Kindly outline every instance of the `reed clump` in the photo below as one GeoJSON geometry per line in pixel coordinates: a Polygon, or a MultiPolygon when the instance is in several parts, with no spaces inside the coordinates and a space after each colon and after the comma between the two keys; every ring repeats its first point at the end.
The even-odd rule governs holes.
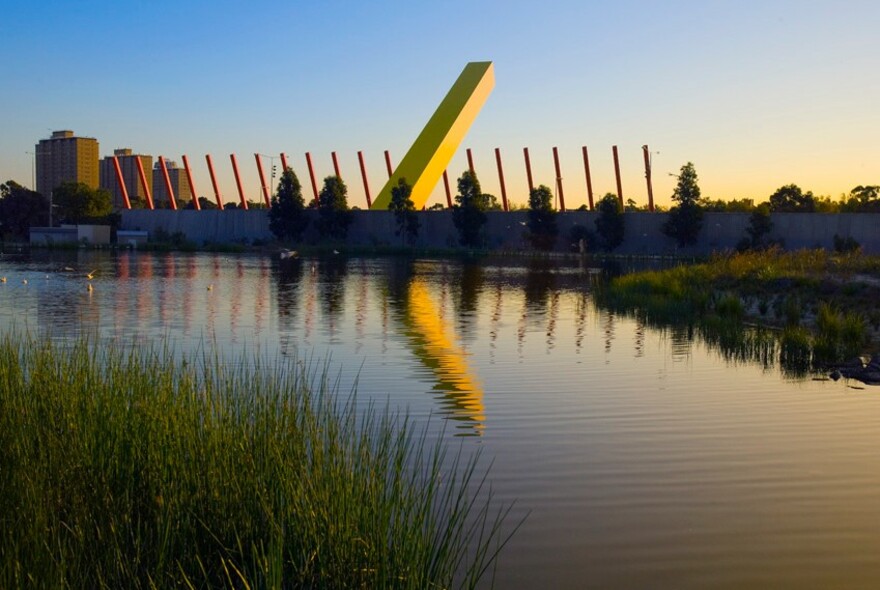
{"type": "Polygon", "coordinates": [[[487,571],[506,540],[501,529],[508,509],[496,510],[477,466],[478,457],[446,453],[444,446],[390,411],[356,410],[352,398],[340,404],[324,367],[303,363],[262,366],[258,360],[225,364],[209,354],[183,360],[163,351],[123,351],[84,342],[61,344],[7,335],[0,342],[0,552],[0,588],[96,588],[420,588],[473,587],[487,571]]]}

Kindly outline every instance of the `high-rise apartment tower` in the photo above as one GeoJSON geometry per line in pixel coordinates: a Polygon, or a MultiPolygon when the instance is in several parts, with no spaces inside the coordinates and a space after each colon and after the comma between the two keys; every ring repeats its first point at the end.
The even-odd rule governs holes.
{"type": "Polygon", "coordinates": [[[98,168],[99,150],[98,141],[94,138],[74,136],[74,132],[69,130],[53,131],[51,138],[41,140],[35,145],[36,173],[36,190],[45,196],[49,196],[50,192],[66,181],[82,182],[92,188],[99,188],[99,172],[98,168]]]}

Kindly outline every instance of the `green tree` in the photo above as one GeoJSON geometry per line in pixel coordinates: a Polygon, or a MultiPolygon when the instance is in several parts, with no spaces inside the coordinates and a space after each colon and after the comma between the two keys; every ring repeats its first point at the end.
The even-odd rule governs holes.
{"type": "Polygon", "coordinates": [[[597,209],[598,214],[595,223],[601,247],[607,251],[612,251],[623,242],[625,233],[625,217],[618,198],[615,194],[608,193],[598,202],[597,209]]]}
{"type": "Polygon", "coordinates": [[[675,239],[679,246],[687,246],[696,243],[702,224],[703,212],[700,202],[700,189],[698,185],[698,178],[693,163],[689,162],[680,169],[676,187],[671,198],[676,204],[668,212],[667,219],[661,228],[664,234],[675,239]]]}
{"type": "Polygon", "coordinates": [[[269,228],[278,239],[296,242],[301,240],[303,233],[309,224],[301,189],[301,185],[294,171],[290,168],[286,168],[281,176],[276,193],[272,198],[269,214],[269,228]]]}
{"type": "Polygon", "coordinates": [[[558,234],[557,213],[553,208],[553,195],[551,189],[545,185],[541,185],[536,188],[531,189],[529,197],[528,223],[529,237],[532,246],[540,250],[551,250],[555,245],[558,234]]]}
{"type": "Polygon", "coordinates": [[[816,201],[811,191],[804,193],[801,188],[794,184],[790,184],[779,188],[769,198],[770,212],[814,212],[816,208],[816,201]]]}
{"type": "Polygon", "coordinates": [[[467,169],[457,181],[458,190],[453,207],[453,222],[459,233],[460,243],[467,247],[479,247],[483,245],[482,229],[487,220],[485,212],[488,208],[488,200],[481,190],[480,184],[475,173],[467,169]]]}
{"type": "Polygon", "coordinates": [[[737,245],[737,249],[741,251],[750,250],[757,250],[769,247],[772,243],[768,238],[773,227],[773,223],[770,216],[769,204],[763,203],[754,209],[749,219],[749,225],[746,229],[747,237],[743,238],[737,245]]]}
{"type": "Polygon", "coordinates": [[[405,178],[400,178],[397,186],[392,188],[389,209],[394,212],[395,220],[397,228],[395,234],[401,237],[402,242],[414,243],[419,231],[420,224],[415,209],[414,203],[411,199],[412,188],[407,182],[405,178]]]}
{"type": "Polygon", "coordinates": [[[324,184],[319,194],[318,201],[318,229],[321,236],[341,240],[345,239],[351,220],[351,213],[347,203],[347,187],[339,176],[329,176],[324,179],[324,184]]]}
{"type": "Polygon", "coordinates": [[[105,189],[93,189],[84,183],[72,182],[64,182],[53,191],[53,203],[56,208],[57,219],[62,222],[72,224],[78,224],[107,222],[112,212],[112,194],[105,189]]]}
{"type": "Polygon", "coordinates": [[[49,204],[47,199],[40,194],[24,187],[12,180],[0,185],[0,234],[11,234],[19,238],[24,238],[28,236],[30,227],[46,223],[48,219],[49,204]]]}

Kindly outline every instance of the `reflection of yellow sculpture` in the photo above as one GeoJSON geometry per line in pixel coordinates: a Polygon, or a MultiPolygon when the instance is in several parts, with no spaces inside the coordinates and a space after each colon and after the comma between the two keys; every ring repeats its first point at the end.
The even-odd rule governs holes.
{"type": "Polygon", "coordinates": [[[374,201],[371,208],[375,210],[387,210],[391,201],[391,189],[397,186],[399,178],[406,178],[412,187],[411,198],[417,210],[423,207],[471,125],[494,87],[494,70],[492,62],[472,62],[467,64],[461,74],[374,201]]]}
{"type": "Polygon", "coordinates": [[[474,421],[478,435],[483,427],[484,416],[483,393],[481,387],[471,372],[466,360],[466,354],[457,344],[450,327],[445,324],[437,308],[433,303],[427,288],[421,280],[415,278],[409,286],[407,313],[407,325],[410,331],[407,335],[411,338],[414,352],[435,374],[438,380],[437,389],[444,392],[453,404],[453,414],[474,421]]]}

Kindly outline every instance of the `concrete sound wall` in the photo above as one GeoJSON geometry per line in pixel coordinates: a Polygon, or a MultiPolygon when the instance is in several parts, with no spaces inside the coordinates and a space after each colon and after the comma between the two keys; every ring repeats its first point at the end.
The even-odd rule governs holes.
{"type": "MultiPolygon", "coordinates": [[[[272,240],[266,210],[210,210],[206,211],[132,210],[122,212],[122,230],[148,230],[153,236],[158,229],[170,233],[181,232],[191,241],[201,245],[207,243],[249,243],[272,240]]],[[[631,212],[625,214],[625,243],[614,252],[623,254],[656,255],[677,253],[700,254],[732,248],[745,236],[749,221],[748,213],[706,213],[698,243],[686,249],[679,249],[673,240],[663,235],[661,228],[667,216],[657,213],[631,212]]],[[[851,237],[860,243],[866,252],[880,254],[880,214],[854,213],[832,214],[778,213],[771,216],[774,226],[770,238],[781,241],[789,249],[821,247],[832,250],[834,236],[851,237]]],[[[401,239],[395,235],[394,215],[387,211],[354,211],[347,242],[351,245],[365,246],[401,244],[401,239]]],[[[526,234],[527,211],[489,212],[486,230],[487,244],[492,249],[529,249],[526,234]]],[[[458,246],[458,235],[453,224],[451,210],[418,212],[421,227],[416,246],[445,248],[458,246]]],[[[596,212],[574,211],[559,214],[560,239],[557,250],[568,250],[570,246],[566,237],[573,226],[580,225],[595,232],[596,212]]],[[[315,224],[311,223],[307,238],[315,238],[315,224]]]]}

